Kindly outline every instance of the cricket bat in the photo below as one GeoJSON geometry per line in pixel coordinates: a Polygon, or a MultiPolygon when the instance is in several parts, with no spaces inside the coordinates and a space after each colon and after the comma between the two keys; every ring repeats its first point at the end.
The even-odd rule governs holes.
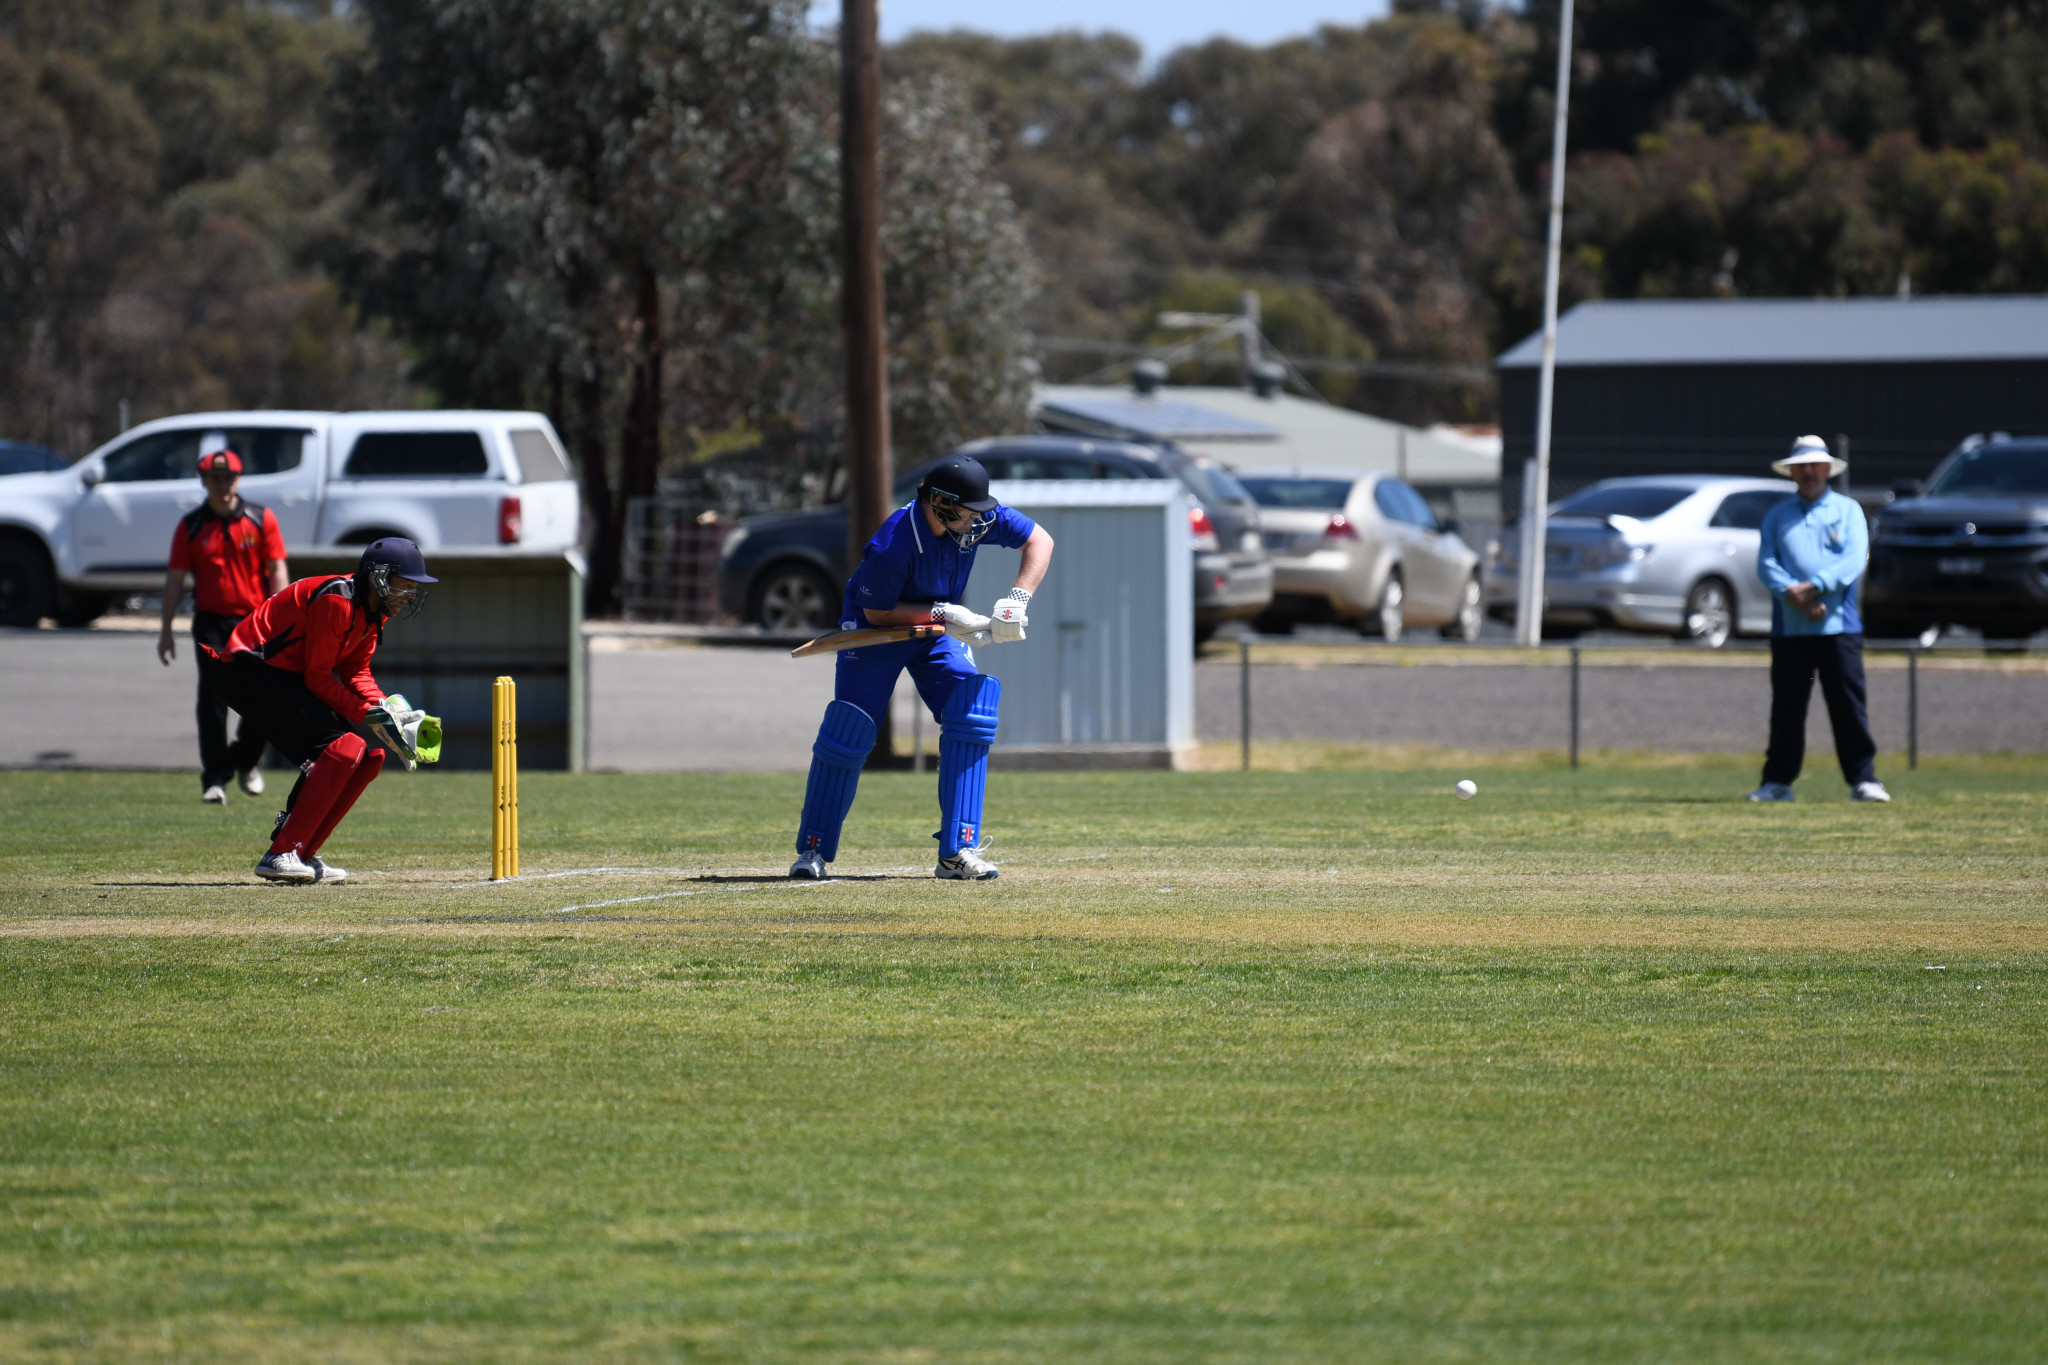
{"type": "Polygon", "coordinates": [[[937,622],[904,626],[864,628],[831,632],[800,645],[791,651],[791,657],[800,658],[874,645],[912,640],[932,639],[945,634],[945,625],[937,622]]]}

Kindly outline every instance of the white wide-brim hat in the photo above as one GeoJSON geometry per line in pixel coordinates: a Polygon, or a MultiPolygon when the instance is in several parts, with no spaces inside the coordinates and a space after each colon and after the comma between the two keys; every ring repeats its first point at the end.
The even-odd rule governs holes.
{"type": "Polygon", "coordinates": [[[1772,463],[1771,468],[1780,474],[1790,478],[1794,466],[1821,463],[1829,465],[1829,478],[1843,473],[1848,467],[1847,462],[1832,455],[1824,441],[1816,435],[1804,435],[1795,440],[1790,455],[1772,463]]]}

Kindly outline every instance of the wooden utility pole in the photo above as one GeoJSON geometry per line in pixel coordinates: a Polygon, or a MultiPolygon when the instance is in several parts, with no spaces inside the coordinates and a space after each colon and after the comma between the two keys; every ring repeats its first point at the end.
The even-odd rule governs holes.
{"type": "MultiPolygon", "coordinates": [[[[858,566],[865,544],[890,513],[892,470],[880,225],[879,157],[880,71],[877,0],[842,0],[841,172],[842,194],[842,321],[846,359],[847,509],[847,572],[858,566]]],[[[877,720],[876,743],[868,758],[868,767],[893,767],[893,724],[887,707],[877,720]]]]}
{"type": "Polygon", "coordinates": [[[848,572],[856,566],[867,541],[890,513],[891,455],[883,285],[880,243],[879,150],[880,84],[877,0],[842,0],[841,178],[842,182],[842,317],[846,362],[848,572]]]}

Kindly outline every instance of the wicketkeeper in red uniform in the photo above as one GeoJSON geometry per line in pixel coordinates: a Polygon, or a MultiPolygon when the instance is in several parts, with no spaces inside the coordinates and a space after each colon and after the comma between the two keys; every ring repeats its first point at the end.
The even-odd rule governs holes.
{"type": "Polygon", "coordinates": [[[176,653],[171,623],[183,594],[186,573],[193,576],[195,605],[192,632],[199,673],[196,711],[201,761],[202,801],[224,804],[227,779],[237,775],[242,790],[254,797],[265,789],[259,765],[267,740],[260,726],[244,713],[234,743],[227,741],[226,706],[214,677],[219,667],[203,648],[222,649],[235,628],[270,595],[284,589],[289,580],[284,539],[275,516],[268,508],[245,501],[237,492],[243,463],[232,449],[200,455],[197,470],[207,493],[206,501],[182,519],[174,532],[163,595],[162,627],[157,646],[160,661],[168,667],[176,653]]]}
{"type": "Polygon", "coordinates": [[[318,857],[324,842],[383,766],[385,752],[371,748],[355,727],[361,725],[410,767],[416,758],[438,756],[439,723],[381,691],[369,667],[388,618],[410,619],[423,607],[432,578],[415,543],[393,536],[366,546],[355,574],[303,578],[267,600],[233,632],[225,647],[216,651],[222,692],[237,711],[258,721],[272,744],[303,769],[278,820],[271,846],[254,870],[259,878],[285,882],[342,881],[348,874],[318,857]]]}

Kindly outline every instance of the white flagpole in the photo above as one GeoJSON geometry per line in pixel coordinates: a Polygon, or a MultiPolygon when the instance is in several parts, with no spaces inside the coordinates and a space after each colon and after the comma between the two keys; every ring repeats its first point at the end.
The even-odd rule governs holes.
{"type": "Polygon", "coordinates": [[[1533,647],[1542,643],[1541,618],[1544,594],[1549,478],[1569,82],[1574,0],[1563,0],[1559,34],[1544,297],[1543,335],[1539,385],[1534,478],[1523,485],[1533,493],[1522,509],[1521,565],[1518,583],[1517,644],[1533,647]]]}

